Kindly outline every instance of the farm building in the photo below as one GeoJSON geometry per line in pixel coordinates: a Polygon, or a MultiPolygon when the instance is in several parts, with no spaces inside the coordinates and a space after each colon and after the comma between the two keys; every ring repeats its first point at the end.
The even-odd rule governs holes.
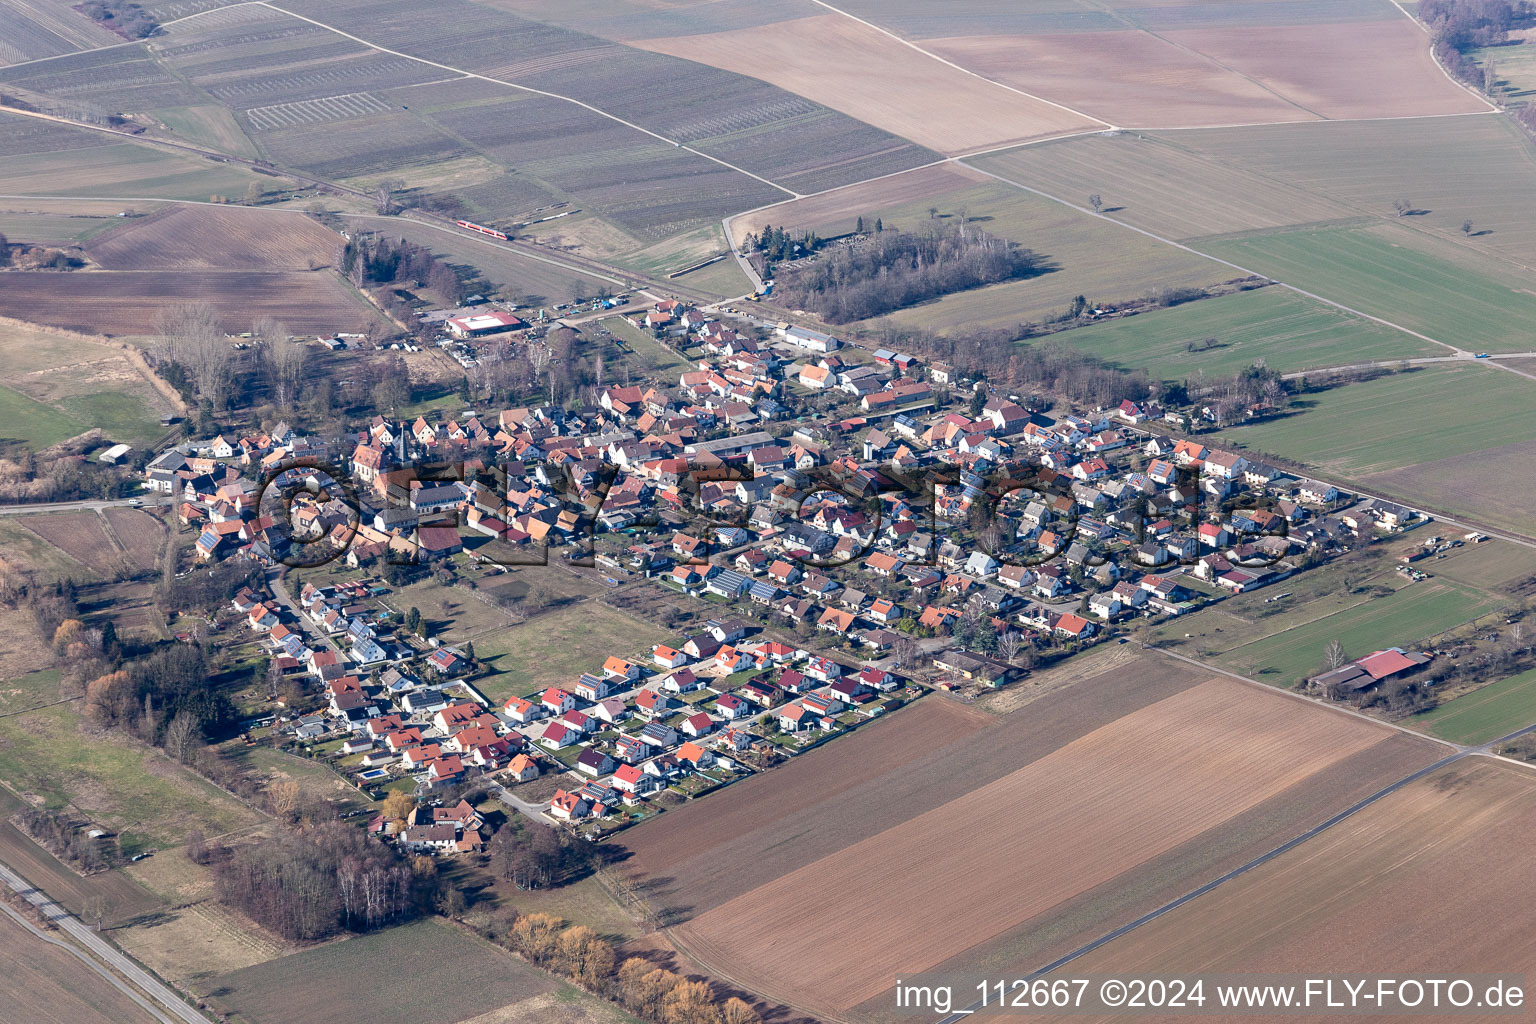
{"type": "Polygon", "coordinates": [[[111,465],[116,465],[122,462],[132,452],[132,448],[126,444],[119,443],[113,445],[98,455],[98,461],[111,465]]]}
{"type": "Polygon", "coordinates": [[[501,332],[524,329],[528,326],[526,322],[509,313],[497,311],[488,313],[474,314],[448,320],[446,324],[448,331],[456,338],[463,339],[478,337],[501,332]]]}

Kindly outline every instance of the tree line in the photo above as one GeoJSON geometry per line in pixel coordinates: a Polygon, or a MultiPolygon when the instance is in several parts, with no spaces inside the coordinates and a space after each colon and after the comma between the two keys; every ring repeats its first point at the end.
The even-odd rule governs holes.
{"type": "Polygon", "coordinates": [[[639,1018],[658,1024],[760,1024],[761,1018],[749,1003],[736,996],[720,999],[707,982],[692,980],[640,957],[630,957],[619,963],[613,945],[585,925],[568,926],[563,919],[546,913],[520,914],[513,907],[494,913],[480,932],[487,938],[514,951],[532,963],[571,979],[590,991],[619,1003],[639,1018]]]}
{"type": "Polygon", "coordinates": [[[359,287],[370,285],[412,284],[429,287],[450,304],[457,304],[467,294],[463,280],[455,269],[426,248],[404,239],[396,240],[368,233],[359,233],[341,245],[338,261],[340,272],[359,287]]]}
{"type": "Polygon", "coordinates": [[[761,255],[767,264],[808,255],[821,248],[823,241],[813,232],[807,231],[792,235],[782,227],[777,228],[766,224],[760,234],[749,233],[744,240],[746,248],[750,251],[761,255]]]}
{"type": "Polygon", "coordinates": [[[363,931],[407,920],[418,912],[425,888],[424,873],[414,871],[389,847],[372,842],[360,830],[338,822],[240,845],[224,853],[214,868],[217,898],[283,937],[295,941],[316,941],[347,931],[363,931]]]}
{"type": "Polygon", "coordinates": [[[93,838],[84,830],[58,814],[43,808],[26,806],[15,814],[15,821],[24,831],[52,854],[81,871],[87,873],[111,868],[125,861],[115,837],[106,836],[93,838]]]}
{"type": "Polygon", "coordinates": [[[782,304],[814,310],[830,323],[844,323],[867,318],[950,293],[1032,275],[1044,271],[1046,262],[1016,243],[995,237],[965,224],[934,221],[918,232],[889,229],[863,237],[862,244],[845,247],[824,258],[783,272],[776,277],[776,292],[782,304]]]}
{"type": "Polygon", "coordinates": [[[140,39],[152,35],[159,27],[153,16],[131,0],[87,0],[79,9],[89,17],[112,31],[129,39],[140,39]]]}
{"type": "MultiPolygon", "coordinates": [[[[1491,60],[1483,67],[1466,54],[1470,49],[1496,46],[1505,43],[1511,30],[1531,23],[1536,14],[1536,6],[1525,0],[1421,0],[1417,15],[1431,29],[1433,53],[1453,77],[1491,93],[1497,83],[1497,73],[1491,60]]],[[[1516,119],[1527,128],[1536,130],[1536,116],[1528,105],[1516,113],[1516,119]]]]}

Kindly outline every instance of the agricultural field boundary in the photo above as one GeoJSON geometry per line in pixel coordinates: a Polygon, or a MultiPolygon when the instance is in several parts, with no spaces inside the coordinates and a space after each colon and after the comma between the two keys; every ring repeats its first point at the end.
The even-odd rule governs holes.
{"type": "MultiPolygon", "coordinates": [[[[1413,330],[1389,320],[1366,313],[1340,302],[1262,274],[1243,266],[1142,228],[1122,222],[1051,194],[956,158],[956,162],[1003,183],[1057,203],[1082,214],[1112,223],[1161,243],[1231,268],[1246,275],[1272,281],[1279,286],[1303,296],[1362,318],[1394,329],[1423,341],[1443,347],[1461,358],[1470,358],[1475,354],[1456,345],[1413,330]]],[[[1536,375],[1488,360],[1496,368],[1536,381],[1536,375]]]]}
{"type": "MultiPolygon", "coordinates": [[[[213,9],[223,12],[231,7],[254,5],[262,6],[279,13],[316,26],[382,53],[400,57],[461,76],[499,85],[503,87],[570,103],[658,140],[744,175],[785,193],[792,198],[800,198],[800,193],[747,170],[575,98],[499,79],[385,47],[320,21],[286,9],[264,0],[241,0],[243,2],[213,9]]],[[[187,17],[197,17],[205,11],[187,17]]]]}
{"type": "Polygon", "coordinates": [[[1098,123],[1108,129],[1119,129],[1113,123],[1056,101],[1017,88],[988,77],[949,60],[879,25],[861,18],[822,0],[810,1],[827,10],[879,32],[929,58],[977,79],[1035,101],[1047,104],[1065,112],[1098,123]]]}

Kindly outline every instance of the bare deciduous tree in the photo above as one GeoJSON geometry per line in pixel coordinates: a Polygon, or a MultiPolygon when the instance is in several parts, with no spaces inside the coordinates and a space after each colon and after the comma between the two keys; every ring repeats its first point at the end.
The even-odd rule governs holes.
{"type": "Polygon", "coordinates": [[[178,761],[186,762],[190,761],[201,740],[201,729],[195,717],[186,712],[181,712],[172,720],[165,733],[163,745],[167,753],[178,761]]]}
{"type": "Polygon", "coordinates": [[[266,368],[272,401],[281,409],[290,409],[297,396],[308,353],[304,346],[291,337],[286,326],[272,317],[261,317],[253,325],[252,332],[261,351],[266,368]]]}
{"type": "Polygon", "coordinates": [[[1088,201],[1095,213],[1101,212],[1103,204],[1101,194],[1095,193],[1088,196],[1088,201]]]}
{"type": "Polygon", "coordinates": [[[1324,661],[1329,671],[1337,670],[1349,661],[1348,656],[1340,640],[1336,639],[1330,641],[1325,650],[1324,661]]]}
{"type": "Polygon", "coordinates": [[[232,351],[219,322],[217,310],[208,302],[190,302],[173,305],[162,315],[159,325],[160,344],[157,348],[157,356],[183,366],[201,398],[210,401],[218,408],[226,407],[231,376],[232,351]]]}
{"type": "Polygon", "coordinates": [[[1018,632],[1010,631],[1000,637],[998,643],[998,654],[1006,661],[1011,664],[1016,660],[1023,645],[1022,637],[1018,632]]]}

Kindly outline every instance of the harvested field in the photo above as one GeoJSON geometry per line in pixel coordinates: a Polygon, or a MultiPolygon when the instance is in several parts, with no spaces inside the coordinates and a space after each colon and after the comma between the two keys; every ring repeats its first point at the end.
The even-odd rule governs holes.
{"type": "Polygon", "coordinates": [[[1299,21],[1322,23],[1376,20],[1391,12],[1387,0],[1290,0],[1284,3],[1167,3],[1162,0],[1125,0],[1088,7],[1074,0],[1031,0],[1026,4],[1008,0],[958,0],[941,8],[925,0],[841,0],[836,6],[913,38],[993,32],[1030,34],[1069,31],[1112,30],[1123,27],[1126,18],[1155,31],[1181,26],[1215,23],[1262,28],[1299,21]]]}
{"type": "MultiPolygon", "coordinates": [[[[1043,257],[1049,272],[1029,278],[951,294],[892,314],[891,322],[942,332],[962,326],[1012,327],[1022,322],[1043,320],[1061,314],[1077,295],[1092,296],[1096,301],[1114,304],[1156,294],[1160,289],[1197,288],[1233,280],[1238,274],[1231,268],[1128,232],[1114,224],[997,182],[945,197],[940,216],[957,216],[962,210],[985,231],[1020,243],[1043,257]]],[[[929,203],[921,203],[887,212],[884,222],[915,230],[927,220],[929,203]]]]}
{"type": "Polygon", "coordinates": [[[476,656],[492,667],[494,674],[475,681],[489,698],[499,701],[514,695],[523,695],[551,685],[570,684],[583,672],[597,670],[602,659],[596,652],[636,655],[647,651],[651,645],[667,640],[669,633],[657,626],[651,626],[592,600],[536,615],[527,622],[475,637],[476,656]]]}
{"type": "Polygon", "coordinates": [[[477,271],[491,286],[505,289],[526,301],[541,296],[552,302],[568,301],[573,284],[580,282],[592,287],[605,283],[612,289],[618,286],[596,274],[568,269],[523,254],[489,239],[482,240],[444,228],[406,222],[397,219],[366,216],[350,216],[345,219],[350,227],[373,231],[393,239],[405,239],[424,246],[461,269],[477,271]]]}
{"type": "Polygon", "coordinates": [[[163,906],[162,901],[118,870],[83,877],[59,861],[10,823],[9,818],[24,805],[7,790],[0,788],[0,851],[0,862],[12,868],[75,914],[82,914],[88,902],[99,900],[103,908],[103,924],[114,927],[144,914],[152,913],[163,906]]]}
{"type": "Polygon", "coordinates": [[[971,159],[976,166],[1079,204],[1091,193],[1102,194],[1106,211],[1115,219],[1171,238],[1180,239],[1358,217],[1359,210],[1304,188],[1275,182],[1257,170],[1234,165],[1216,153],[1196,152],[1181,144],[1185,133],[1152,136],[1125,132],[1052,141],[971,159]]]}
{"type": "MultiPolygon", "coordinates": [[[[1155,136],[1157,141],[1188,153],[1211,169],[1200,178],[1219,178],[1221,167],[1234,174],[1258,173],[1286,192],[1298,190],[1342,204],[1357,214],[1389,219],[1417,231],[1453,241],[1458,248],[1493,253],[1524,265],[1536,264],[1536,196],[1528,185],[1536,155],[1531,139],[1507,117],[1487,116],[1396,120],[1342,124],[1326,123],[1170,133],[1155,136]],[[1402,200],[1412,212],[1399,219],[1393,203],[1402,200]],[[1476,231],[1469,237],[1460,227],[1470,218],[1476,231]]],[[[1197,204],[1170,204],[1170,213],[1180,217],[1199,216],[1197,204]]],[[[1131,167],[1118,167],[1129,178],[1139,177],[1131,167]]],[[[1297,221],[1323,218],[1297,215],[1297,221]]]]}
{"type": "Polygon", "coordinates": [[[874,727],[863,727],[844,739],[796,758],[771,773],[753,777],[732,788],[730,800],[712,801],[707,811],[679,810],[624,834],[623,845],[630,854],[624,869],[653,876],[673,869],[682,850],[690,857],[705,855],[741,837],[788,820],[819,803],[830,800],[916,760],[928,749],[950,746],[995,723],[993,719],[943,697],[923,699],[874,727]]]}
{"type": "Polygon", "coordinates": [[[1201,683],[1108,724],[1007,775],[764,884],[677,928],[679,940],[706,964],[726,964],[752,987],[814,1009],[841,1012],[881,993],[899,973],[926,969],[1178,846],[1383,740],[1386,731],[1220,679],[1201,683]],[[1013,876],[1024,865],[1030,885],[998,886],[1000,875],[1013,876]],[[830,889],[818,879],[859,877],[859,885],[830,889]],[[803,896],[815,890],[819,912],[807,919],[803,896]],[[935,877],[947,880],[941,887],[923,883],[935,877]]]}
{"type": "Polygon", "coordinates": [[[177,302],[209,301],[218,309],[225,331],[248,331],[254,319],[268,314],[285,322],[297,335],[364,330],[376,322],[376,317],[332,272],[146,271],[104,271],[68,273],[12,273],[6,275],[6,288],[0,291],[0,315],[75,330],[93,330],[112,335],[151,335],[163,310],[177,302]]]}
{"type": "Polygon", "coordinates": [[[1072,106],[1118,125],[1133,127],[1161,127],[1285,121],[1316,118],[1312,114],[1228,68],[1152,34],[1134,30],[1061,34],[961,36],[924,40],[924,48],[988,78],[1072,106]]]}
{"type": "Polygon", "coordinates": [[[120,832],[121,843],[128,854],[180,844],[190,828],[201,828],[206,834],[217,835],[261,821],[254,811],[156,750],[146,748],[121,736],[89,728],[72,705],[54,705],[0,720],[0,776],[13,788],[54,809],[68,807],[83,818],[120,832]]]}
{"type": "Polygon", "coordinates": [[[12,386],[0,390],[0,437],[34,451],[85,432],[95,426],[109,439],[142,446],[164,434],[157,421],[163,412],[176,411],[157,390],[137,354],[97,338],[10,320],[0,320],[0,353],[11,372],[7,382],[12,386]]]}
{"type": "Polygon", "coordinates": [[[432,919],[312,948],[217,977],[215,1002],[255,1024],[328,1024],[335,1020],[335,1006],[344,1005],[361,1019],[411,1020],[421,1024],[452,1024],[543,993],[576,996],[568,985],[451,925],[432,919]],[[431,963],[433,983],[423,984],[421,966],[431,963]]]}
{"type": "Polygon", "coordinates": [[[165,525],[161,520],[150,513],[140,509],[111,508],[103,512],[113,536],[124,547],[124,555],[132,565],[144,571],[153,569],[164,547],[165,525]]]}
{"type": "Polygon", "coordinates": [[[687,36],[666,36],[633,42],[637,47],[712,64],[735,72],[752,75],[936,151],[954,154],[1040,137],[1103,127],[1100,122],[967,75],[878,31],[837,14],[825,14],[750,28],[687,36]]]}
{"type": "Polygon", "coordinates": [[[90,258],[107,270],[213,269],[234,270],[310,270],[330,264],[342,237],[300,212],[235,207],[177,206],[136,221],[94,239],[87,248],[90,258]]]}
{"type": "Polygon", "coordinates": [[[35,936],[7,915],[0,915],[0,1000],[4,1001],[6,1019],[34,1024],[153,1024],[157,1020],[72,954],[35,936]]]}
{"type": "Polygon", "coordinates": [[[1523,536],[1536,537],[1536,486],[1528,472],[1536,452],[1536,442],[1524,440],[1462,455],[1449,456],[1363,477],[1362,483],[1451,514],[1463,515],[1497,528],[1507,529],[1523,536]]]}
{"type": "MultiPolygon", "coordinates": [[[[121,221],[116,215],[124,210],[127,204],[95,200],[27,200],[0,200],[0,230],[12,243],[45,244],[57,245],[83,242],[106,230],[120,225],[121,221]]],[[[150,204],[144,204],[134,209],[145,210],[151,208],[150,204]]]]}
{"type": "Polygon", "coordinates": [[[1275,25],[1258,32],[1242,27],[1213,27],[1170,30],[1162,34],[1174,44],[1189,47],[1285,98],[1305,111],[1327,118],[1400,117],[1486,111],[1489,106],[1449,79],[1430,57],[1428,36],[1406,16],[1375,22],[1322,25],[1275,25]]]}
{"type": "Polygon", "coordinates": [[[859,215],[869,224],[879,217],[885,226],[920,231],[930,222],[930,208],[943,220],[964,214],[983,231],[1027,246],[1042,258],[1047,271],[1034,277],[951,294],[892,314],[891,321],[941,332],[960,325],[1011,326],[1060,314],[1079,293],[1103,302],[1114,303],[1147,296],[1162,288],[1207,286],[1234,278],[1233,269],[1128,232],[1105,220],[1091,216],[965,168],[948,165],[914,171],[862,187],[784,204],[738,217],[732,227],[737,239],[767,223],[790,230],[811,229],[826,238],[852,230],[859,215]]]}
{"type": "Polygon", "coordinates": [[[95,196],[208,201],[211,196],[244,196],[251,181],[270,186],[272,181],[232,165],[128,142],[99,143],[117,137],[79,129],[78,134],[87,138],[62,145],[55,139],[45,148],[0,157],[0,189],[10,195],[77,196],[85,200],[95,196]]]}
{"type": "Polygon", "coordinates": [[[1536,786],[1530,772],[1476,758],[1453,764],[1390,795],[1297,848],[1072,963],[1071,972],[1151,975],[1160,971],[1287,971],[1372,972],[1389,963],[1403,975],[1450,976],[1469,971],[1532,972],[1536,959],[1524,934],[1536,906],[1536,890],[1526,883],[1528,838],[1536,827],[1536,786]]]}
{"type": "Polygon", "coordinates": [[[71,557],[89,566],[101,576],[110,576],[122,569],[119,549],[105,532],[101,518],[95,511],[81,511],[22,517],[20,523],[49,543],[62,550],[71,557]]]}
{"type": "Polygon", "coordinates": [[[852,231],[859,216],[867,217],[879,211],[913,204],[930,202],[945,205],[946,196],[983,184],[989,179],[961,165],[947,163],[918,169],[818,196],[789,201],[731,218],[732,237],[738,242],[748,233],[758,233],[766,225],[776,225],[792,232],[815,229],[827,236],[852,231]]]}
{"type": "MultiPolygon", "coordinates": [[[[7,516],[0,519],[0,547],[7,562],[36,573],[45,580],[60,581],[67,578],[82,582],[98,579],[97,574],[87,566],[75,560],[19,523],[11,520],[15,517],[7,516]]],[[[13,653],[20,655],[23,650],[0,638],[0,649],[7,648],[13,653]]],[[[10,631],[0,628],[0,637],[10,631]]],[[[0,610],[0,621],[8,617],[0,610]]]]}
{"type": "Polygon", "coordinates": [[[113,939],[120,947],[153,970],[159,976],[200,995],[211,989],[210,981],[221,974],[273,960],[293,950],[291,946],[264,933],[257,924],[211,900],[165,910],[145,922],[114,930],[113,939]]]}

